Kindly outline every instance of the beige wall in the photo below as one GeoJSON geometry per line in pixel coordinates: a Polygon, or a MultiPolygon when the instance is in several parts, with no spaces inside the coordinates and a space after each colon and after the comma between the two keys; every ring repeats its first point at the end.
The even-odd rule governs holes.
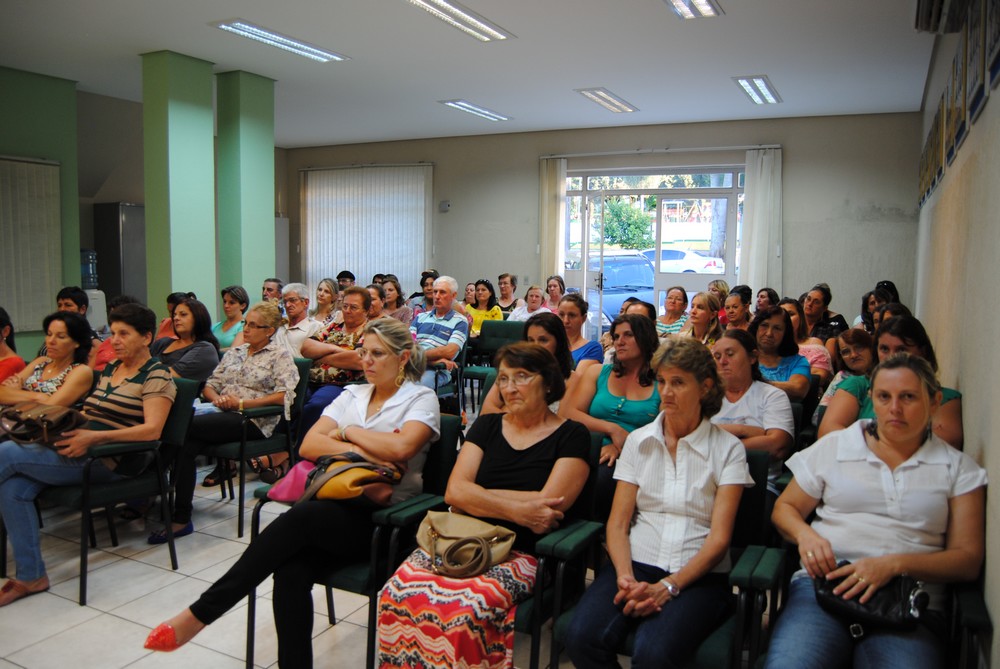
{"type": "MultiPolygon", "coordinates": [[[[853,317],[857,314],[861,295],[882,278],[893,278],[906,301],[912,300],[917,222],[916,179],[920,117],[917,113],[577,130],[421,140],[287,150],[287,200],[293,240],[299,235],[299,169],[360,164],[434,162],[433,254],[426,263],[454,276],[462,282],[509,271],[536,282],[542,265],[536,251],[538,240],[538,158],[545,155],[616,151],[663,147],[686,148],[780,143],[784,150],[784,293],[796,296],[818,281],[828,281],[834,291],[834,308],[853,317]],[[436,203],[450,199],[451,211],[440,214],[436,203]]],[[[731,164],[734,153],[699,152],[685,155],[669,154],[614,159],[619,166],[642,160],[644,164],[731,164]]],[[[300,263],[293,255],[293,275],[300,263]]],[[[586,162],[575,158],[570,167],[586,162]]]]}
{"type": "MultiPolygon", "coordinates": [[[[1000,262],[1000,210],[997,206],[996,190],[1000,179],[1000,98],[989,100],[980,118],[974,123],[953,164],[946,168],[943,180],[920,211],[920,253],[917,313],[928,329],[940,362],[942,381],[963,391],[963,420],[966,451],[986,468],[993,483],[1000,481],[1000,450],[996,447],[1000,422],[997,418],[997,401],[993,384],[996,369],[1000,368],[1000,354],[984,337],[1000,331],[1000,311],[990,306],[993,289],[990,283],[1000,262]]],[[[995,557],[1000,553],[1000,535],[992,531],[1000,515],[1000,496],[994,491],[987,500],[986,600],[995,621],[1000,610],[1000,574],[995,557]]],[[[940,40],[937,57],[928,86],[924,127],[928,128],[946,79],[944,71],[954,52],[954,39],[940,40]]],[[[1000,645],[992,644],[990,666],[1000,666],[1000,645]]],[[[1000,96],[1000,89],[993,89],[992,94],[1000,96]]]]}

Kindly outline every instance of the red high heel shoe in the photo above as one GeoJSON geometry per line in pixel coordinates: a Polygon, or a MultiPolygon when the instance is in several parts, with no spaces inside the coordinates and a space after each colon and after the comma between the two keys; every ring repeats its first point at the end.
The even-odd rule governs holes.
{"type": "Polygon", "coordinates": [[[171,652],[179,648],[182,644],[177,643],[175,632],[173,627],[166,623],[161,623],[149,634],[144,644],[146,649],[162,652],[171,652]]]}

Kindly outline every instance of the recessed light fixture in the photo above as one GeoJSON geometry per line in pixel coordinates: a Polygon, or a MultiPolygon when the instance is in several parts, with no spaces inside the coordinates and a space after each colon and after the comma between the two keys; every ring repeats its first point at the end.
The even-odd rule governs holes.
{"type": "Polygon", "coordinates": [[[677,15],[684,19],[705,18],[720,16],[724,13],[715,0],[663,0],[677,15]]]}
{"type": "Polygon", "coordinates": [[[775,90],[773,86],[766,75],[745,75],[747,76],[733,77],[733,79],[744,93],[756,104],[760,105],[769,104],[776,104],[782,102],[782,100],[775,90]]]}
{"type": "Polygon", "coordinates": [[[441,20],[475,38],[485,42],[505,40],[516,37],[507,31],[458,3],[450,0],[407,0],[412,4],[425,10],[441,20]]]}
{"type": "Polygon", "coordinates": [[[615,95],[605,88],[601,87],[596,88],[574,89],[574,90],[590,100],[600,105],[611,112],[620,113],[626,113],[638,111],[638,108],[621,98],[615,95]]]}
{"type": "Polygon", "coordinates": [[[456,100],[448,100],[438,101],[443,105],[481,117],[491,121],[510,121],[512,117],[505,116],[480,106],[471,103],[465,100],[458,99],[456,100]]]}
{"type": "Polygon", "coordinates": [[[319,62],[340,61],[350,60],[349,57],[292,38],[240,19],[227,20],[209,24],[228,32],[254,40],[319,62]]]}

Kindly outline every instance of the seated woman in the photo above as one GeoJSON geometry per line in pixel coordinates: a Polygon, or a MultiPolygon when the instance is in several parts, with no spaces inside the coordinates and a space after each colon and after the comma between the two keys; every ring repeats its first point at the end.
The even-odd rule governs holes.
{"type": "Polygon", "coordinates": [[[498,382],[505,413],[481,416],[470,429],[448,483],[445,499],[453,511],[479,517],[515,530],[517,535],[510,559],[473,578],[456,579],[434,574],[430,556],[421,549],[415,551],[390,579],[380,594],[378,664],[382,667],[442,666],[511,667],[513,650],[515,606],[532,592],[537,564],[531,553],[538,537],[556,528],[580,493],[588,475],[589,438],[583,425],[559,418],[548,406],[559,399],[564,389],[562,370],[549,352],[537,344],[517,343],[503,346],[497,354],[498,382]]]}
{"type": "Polygon", "coordinates": [[[316,294],[316,309],[309,315],[315,320],[321,323],[324,327],[335,321],[336,312],[335,305],[337,301],[339,292],[336,280],[329,278],[322,278],[317,285],[316,294]]]}
{"type": "Polygon", "coordinates": [[[874,365],[873,338],[866,331],[860,328],[852,328],[839,335],[837,343],[837,356],[834,362],[837,372],[822,396],[812,418],[813,425],[818,426],[821,418],[842,382],[846,379],[853,376],[867,376],[870,372],[874,365]]]}
{"type": "Polygon", "coordinates": [[[777,292],[772,288],[761,288],[757,294],[755,308],[755,313],[765,308],[778,305],[779,298],[777,292]]]}
{"type": "MultiPolygon", "coordinates": [[[[917,318],[900,316],[883,322],[876,334],[874,344],[879,363],[902,351],[926,359],[936,374],[938,367],[933,347],[923,326],[917,318]]],[[[818,430],[818,436],[822,437],[834,431],[846,428],[860,418],[873,418],[873,401],[870,391],[871,385],[868,377],[857,375],[842,382],[826,410],[818,430]]],[[[962,417],[961,393],[951,388],[942,387],[942,398],[933,415],[932,426],[935,434],[947,443],[961,450],[964,440],[962,417]]]]}
{"type": "Polygon", "coordinates": [[[700,292],[691,299],[691,306],[686,325],[678,335],[682,337],[693,337],[710,348],[722,336],[722,329],[718,315],[721,309],[721,303],[714,293],[707,292],[700,292]]]}
{"type": "Polygon", "coordinates": [[[878,288],[863,295],[860,314],[854,320],[852,327],[865,329],[869,334],[874,334],[876,326],[873,321],[873,315],[876,309],[881,306],[893,301],[892,297],[889,292],[883,289],[878,288]]]}
{"type": "Polygon", "coordinates": [[[588,340],[583,334],[583,329],[586,323],[589,305],[578,293],[571,293],[566,295],[560,300],[557,313],[562,321],[566,331],[572,356],[577,370],[582,372],[587,367],[594,364],[603,362],[603,348],[599,342],[588,340]]]}
{"type": "Polygon", "coordinates": [[[514,295],[517,287],[517,280],[515,276],[509,273],[504,273],[498,276],[498,284],[499,294],[497,297],[497,304],[504,314],[510,314],[517,308],[524,306],[525,302],[514,295]]]}
{"type": "Polygon", "coordinates": [[[734,291],[729,294],[724,304],[724,308],[728,322],[726,327],[727,331],[732,329],[747,330],[749,327],[751,317],[749,297],[742,291],[738,292],[734,291]]]}
{"type": "MultiPolygon", "coordinates": [[[[246,343],[227,352],[205,385],[202,396],[219,411],[197,415],[193,418],[188,438],[177,454],[174,477],[176,489],[172,518],[175,538],[186,536],[195,531],[191,516],[196,476],[196,459],[206,445],[239,441],[243,432],[243,409],[269,406],[285,406],[285,418],[289,419],[299,375],[290,351],[272,339],[281,320],[277,305],[268,301],[255,304],[246,314],[244,336],[246,343]]],[[[280,420],[279,415],[253,418],[246,429],[248,441],[270,437],[280,420]]],[[[218,466],[202,483],[206,486],[220,485],[220,478],[229,478],[218,466]]],[[[166,542],[165,530],[150,534],[149,543],[157,544],[166,542]]],[[[267,463],[272,468],[280,466],[275,463],[267,463]]]]}
{"type": "MultiPolygon", "coordinates": [[[[143,305],[127,304],[112,312],[110,327],[119,359],[106,367],[94,392],[85,399],[83,411],[89,422],[83,428],[64,433],[54,448],[39,444],[22,446],[13,441],[0,441],[0,509],[13,549],[18,578],[8,580],[0,590],[0,607],[21,598],[48,589],[49,583],[41,553],[38,516],[34,498],[47,486],[80,484],[89,447],[101,444],[159,439],[176,392],[169,370],[149,355],[149,348],[156,325],[155,314],[143,305]]],[[[139,474],[147,463],[143,453],[118,459],[104,458],[91,464],[90,477],[93,482],[108,482],[139,474]]]]}
{"type": "Polygon", "coordinates": [[[811,383],[809,364],[805,357],[799,355],[791,319],[788,313],[778,306],[758,311],[748,331],[757,341],[759,367],[764,380],[787,393],[790,400],[800,401],[806,397],[811,383]]]}
{"type": "Polygon", "coordinates": [[[506,320],[515,321],[526,321],[535,314],[541,313],[550,312],[544,305],[544,293],[541,287],[536,285],[531,285],[525,294],[524,303],[513,310],[506,320]]]}
{"type": "MultiPolygon", "coordinates": [[[[274,574],[273,610],[278,639],[278,666],[289,668],[312,667],[313,588],[314,580],[330,566],[367,557],[371,550],[372,512],[380,506],[366,497],[353,500],[313,500],[297,505],[275,519],[250,544],[238,561],[190,607],[154,629],[146,641],[146,648],[167,652],[177,649],[243,599],[270,574],[274,574]]],[[[313,461],[324,454],[357,453],[374,462],[392,462],[404,469],[403,480],[394,488],[391,501],[395,504],[421,492],[422,470],[430,442],[440,434],[440,416],[435,393],[419,384],[425,367],[422,349],[414,342],[407,327],[392,319],[381,319],[366,325],[362,356],[367,384],[350,385],[327,409],[303,441],[300,456],[313,461]]]]}
{"type": "Polygon", "coordinates": [[[156,340],[150,347],[151,355],[167,366],[173,376],[204,382],[212,373],[219,361],[219,344],[212,332],[210,317],[206,308],[200,301],[193,299],[186,299],[175,306],[173,320],[173,328],[177,338],[166,337],[156,340]]]}
{"type": "Polygon", "coordinates": [[[90,354],[92,342],[90,325],[85,318],[76,313],[60,311],[47,316],[44,321],[46,356],[35,359],[18,373],[7,378],[0,386],[0,405],[10,405],[26,401],[35,401],[50,405],[71,406],[75,404],[89,392],[93,384],[93,373],[86,363],[90,354]]]}
{"type": "Polygon", "coordinates": [[[12,375],[17,374],[25,368],[25,362],[16,352],[14,329],[11,319],[7,311],[0,306],[0,383],[12,375]]]}
{"type": "Polygon", "coordinates": [[[663,338],[667,335],[680,333],[687,322],[688,318],[686,311],[689,302],[686,290],[678,285],[668,288],[664,302],[664,314],[658,317],[656,324],[658,336],[663,338]]]}
{"type": "Polygon", "coordinates": [[[385,279],[382,285],[385,295],[384,311],[391,317],[401,322],[405,325],[409,326],[413,318],[413,309],[405,304],[404,295],[399,281],[395,277],[391,276],[385,279]]]}
{"type": "Polygon", "coordinates": [[[552,275],[546,281],[546,300],[543,306],[558,314],[559,304],[566,293],[566,287],[563,278],[559,275],[552,275]]]}
{"type": "Polygon", "coordinates": [[[679,667],[731,608],[732,596],[728,578],[730,541],[743,488],[754,484],[747,467],[745,449],[738,439],[709,422],[722,403],[723,389],[709,349],[691,340],[671,338],[660,347],[653,361],[663,408],[654,422],[630,434],[616,472],[618,484],[607,528],[607,549],[611,558],[585,592],[570,625],[565,646],[576,668],[617,667],[616,650],[629,632],[635,631],[633,667],[679,667]]]}
{"type": "Polygon", "coordinates": [[[173,328],[173,323],[174,311],[177,305],[188,299],[196,299],[196,294],[192,292],[174,292],[167,295],[166,302],[168,316],[160,321],[156,334],[153,340],[154,341],[164,338],[177,338],[173,328]]]}
{"type": "Polygon", "coordinates": [[[218,342],[220,350],[223,353],[232,347],[241,345],[243,341],[241,336],[243,331],[243,317],[249,306],[249,295],[243,286],[233,285],[220,290],[223,306],[224,320],[212,325],[211,332],[218,342]]]}
{"type": "Polygon", "coordinates": [[[712,350],[725,391],[722,409],[711,418],[711,422],[740,439],[746,448],[764,450],[769,453],[768,489],[776,499],[778,493],[776,482],[781,473],[783,462],[791,452],[794,436],[794,421],[790,401],[784,392],[764,382],[759,370],[757,341],[747,332],[729,327],[712,350]]]}
{"type": "Polygon", "coordinates": [[[882,321],[897,316],[905,316],[912,317],[913,315],[909,308],[902,304],[895,302],[891,302],[884,305],[877,307],[872,316],[874,332],[872,332],[873,336],[878,329],[882,321]]]}
{"type": "Polygon", "coordinates": [[[381,284],[370,284],[365,288],[368,290],[371,300],[371,305],[368,312],[368,320],[374,320],[388,315],[384,311],[385,296],[385,292],[381,284]]]}
{"type": "Polygon", "coordinates": [[[719,303],[720,307],[718,311],[718,317],[720,325],[724,328],[728,325],[728,318],[724,306],[727,299],[730,293],[730,288],[727,282],[721,279],[717,279],[709,282],[706,291],[716,297],[719,303]]]}
{"type": "Polygon", "coordinates": [[[783,298],[779,303],[780,307],[788,313],[792,324],[792,330],[798,349],[799,354],[806,358],[810,367],[810,373],[816,375],[820,378],[820,391],[826,388],[833,375],[831,355],[822,341],[814,337],[809,337],[806,330],[804,312],[801,303],[791,298],[783,298]]]}
{"type": "Polygon", "coordinates": [[[606,435],[600,457],[596,495],[598,520],[604,520],[610,510],[615,485],[613,477],[615,463],[620,457],[629,433],[653,421],[659,411],[660,403],[654,372],[650,364],[659,343],[652,321],[648,317],[631,314],[617,317],[610,327],[615,349],[613,363],[590,367],[577,373],[580,377],[571,396],[566,398],[560,409],[560,415],[580,422],[590,430],[606,435]]]}
{"type": "MultiPolygon", "coordinates": [[[[575,382],[580,374],[573,370],[573,362],[565,329],[557,315],[545,310],[531,317],[525,324],[523,334],[523,341],[540,345],[547,350],[555,357],[566,384],[565,398],[570,396],[575,382]]],[[[503,403],[498,386],[494,383],[486,397],[482,400],[479,416],[503,411],[503,403]]],[[[561,399],[549,405],[552,411],[558,413],[561,399]]]]}
{"type": "Polygon", "coordinates": [[[872,373],[875,419],[861,420],[816,442],[813,446],[791,457],[787,464],[794,477],[775,505],[772,520],[781,534],[797,546],[802,568],[793,576],[783,614],[777,620],[767,658],[767,667],[950,667],[946,654],[948,629],[946,583],[972,581],[978,576],[984,553],[984,507],[986,472],[966,455],[950,447],[928,430],[941,397],[940,388],[929,361],[904,353],[883,360],[872,373]],[[853,639],[846,623],[818,606],[811,578],[846,578],[832,592],[865,603],[894,577],[903,573],[922,581],[931,601],[914,631],[902,632],[866,627],[863,638],[853,639]],[[851,563],[838,568],[840,559],[851,563]],[[806,521],[815,511],[815,520],[806,521]]]}
{"type": "Polygon", "coordinates": [[[805,317],[808,336],[815,337],[824,342],[832,358],[836,337],[843,331],[849,329],[847,321],[842,315],[834,312],[828,308],[832,300],[832,293],[829,286],[825,283],[818,283],[801,298],[805,317]]]}
{"type": "Polygon", "coordinates": [[[503,320],[503,313],[498,304],[494,288],[489,280],[482,279],[474,283],[476,300],[475,304],[465,306],[465,312],[472,319],[470,327],[470,337],[478,337],[484,320],[503,320]]]}

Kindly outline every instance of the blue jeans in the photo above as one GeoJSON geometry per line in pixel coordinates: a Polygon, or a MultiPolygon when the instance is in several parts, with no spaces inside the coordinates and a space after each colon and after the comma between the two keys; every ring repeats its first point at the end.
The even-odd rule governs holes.
{"type": "MultiPolygon", "coordinates": [[[[57,451],[41,445],[20,445],[13,441],[0,441],[0,509],[13,549],[17,575],[20,580],[28,581],[40,578],[46,574],[41,552],[38,517],[34,505],[34,500],[41,491],[48,486],[81,484],[86,458],[69,458],[59,455],[57,451]]],[[[92,467],[91,481],[106,482],[122,478],[96,461],[92,467]]]]}
{"type": "MultiPolygon", "coordinates": [[[[922,623],[913,632],[877,631],[867,630],[865,635],[859,642],[852,639],[844,622],[823,610],[816,601],[812,581],[808,578],[797,578],[790,583],[787,602],[774,630],[767,656],[766,669],[777,669],[807,667],[819,669],[826,668],[852,667],[856,669],[927,668],[939,668],[945,666],[943,640],[922,623]]],[[[937,623],[941,622],[940,615],[935,612],[926,612],[922,617],[929,617],[937,623]]]]}
{"type": "Polygon", "coordinates": [[[443,370],[428,369],[423,373],[421,380],[421,384],[433,390],[439,387],[446,385],[451,382],[451,371],[443,370]]]}
{"type": "MultiPolygon", "coordinates": [[[[731,607],[732,595],[725,575],[711,574],[686,587],[679,597],[667,603],[660,612],[641,618],[627,617],[613,601],[617,588],[617,576],[613,565],[609,563],[601,571],[576,608],[568,633],[565,646],[574,666],[580,669],[618,667],[617,652],[630,632],[635,631],[635,637],[631,665],[635,669],[648,667],[669,668],[680,666],[696,650],[698,645],[717,627],[731,607]]],[[[638,581],[655,582],[669,574],[665,570],[632,561],[634,576],[638,581]]]]}

